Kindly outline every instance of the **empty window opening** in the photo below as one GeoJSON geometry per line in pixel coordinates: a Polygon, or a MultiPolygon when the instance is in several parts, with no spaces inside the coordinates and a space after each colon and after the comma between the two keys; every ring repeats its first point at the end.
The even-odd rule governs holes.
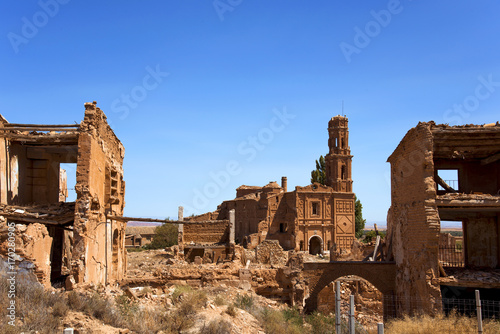
{"type": "Polygon", "coordinates": [[[77,164],[73,163],[60,163],[60,172],[59,195],[59,201],[66,202],[72,202],[76,201],[77,196],[75,188],[76,184],[76,172],[77,164]]]}
{"type": "Polygon", "coordinates": [[[438,186],[438,191],[455,192],[459,190],[459,186],[458,169],[437,169],[437,175],[436,182],[438,186]]]}
{"type": "Polygon", "coordinates": [[[341,148],[342,148],[346,147],[344,145],[344,138],[342,138],[341,141],[341,148]]]}
{"type": "Polygon", "coordinates": [[[335,147],[339,148],[338,147],[338,140],[339,139],[335,138],[335,147]]]}
{"type": "Polygon", "coordinates": [[[312,205],[312,215],[319,215],[319,203],[317,202],[313,202],[312,205]]]}
{"type": "Polygon", "coordinates": [[[285,233],[287,229],[287,224],[285,223],[280,223],[280,233],[285,233]]]}
{"type": "Polygon", "coordinates": [[[344,180],[346,179],[346,166],[344,165],[342,165],[341,170],[341,179],[344,180]]]}
{"type": "Polygon", "coordinates": [[[446,268],[457,268],[464,267],[465,263],[465,247],[464,243],[462,221],[441,221],[441,231],[439,239],[439,260],[442,266],[446,268]]]}

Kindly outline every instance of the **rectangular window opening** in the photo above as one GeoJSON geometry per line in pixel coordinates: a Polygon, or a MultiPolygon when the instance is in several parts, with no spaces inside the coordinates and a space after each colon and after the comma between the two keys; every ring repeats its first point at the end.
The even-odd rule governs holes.
{"type": "Polygon", "coordinates": [[[318,215],[319,213],[319,203],[315,202],[313,202],[312,205],[312,215],[318,215]]]}
{"type": "Polygon", "coordinates": [[[76,184],[76,173],[77,163],[60,163],[60,172],[59,195],[59,201],[66,202],[72,202],[76,201],[77,196],[75,188],[76,184]]]}
{"type": "Polygon", "coordinates": [[[438,169],[437,172],[438,177],[436,181],[438,187],[437,189],[438,191],[453,192],[459,192],[459,186],[458,169],[438,169]]]}
{"type": "Polygon", "coordinates": [[[440,222],[441,226],[441,231],[439,239],[439,260],[442,266],[446,268],[457,268],[464,267],[465,263],[465,255],[464,250],[465,246],[464,242],[463,225],[463,221],[445,221],[443,220],[440,222]]]}

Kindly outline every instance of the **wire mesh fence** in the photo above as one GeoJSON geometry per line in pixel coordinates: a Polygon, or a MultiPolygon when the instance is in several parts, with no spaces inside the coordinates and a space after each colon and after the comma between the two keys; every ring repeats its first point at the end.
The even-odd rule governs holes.
{"type": "MultiPolygon", "coordinates": [[[[384,296],[383,304],[385,313],[387,318],[401,317],[407,314],[414,315],[422,314],[426,312],[437,313],[442,313],[446,315],[453,314],[475,317],[477,314],[476,299],[442,298],[434,301],[429,298],[424,299],[410,298],[400,298],[393,296],[384,296]]],[[[489,300],[481,299],[481,310],[483,319],[493,319],[500,320],[500,301],[496,300],[489,300]]]]}
{"type": "Polygon", "coordinates": [[[464,267],[464,256],[463,249],[460,244],[453,246],[439,246],[439,260],[444,267],[453,268],[457,268],[464,267]]]}
{"type": "Polygon", "coordinates": [[[480,300],[480,309],[475,299],[442,298],[434,300],[430,298],[400,298],[393,296],[384,296],[384,316],[386,324],[404,318],[409,319],[413,318],[415,323],[421,322],[421,324],[434,322],[436,326],[442,325],[442,333],[479,333],[479,324],[484,322],[486,330],[482,333],[500,333],[500,300],[480,300]],[[481,313],[481,321],[478,320],[478,309],[481,313]]]}

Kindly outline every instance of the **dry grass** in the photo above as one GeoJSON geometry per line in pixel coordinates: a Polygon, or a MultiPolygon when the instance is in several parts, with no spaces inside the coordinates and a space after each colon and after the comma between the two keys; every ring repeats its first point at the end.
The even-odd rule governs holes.
{"type": "Polygon", "coordinates": [[[225,320],[221,319],[216,319],[218,320],[212,320],[208,325],[204,325],[200,333],[203,334],[230,334],[232,326],[231,323],[225,320]]]}
{"type": "MultiPolygon", "coordinates": [[[[56,333],[62,331],[62,321],[69,311],[81,312],[106,324],[118,328],[127,328],[136,333],[154,333],[162,331],[167,334],[186,331],[194,325],[198,311],[207,304],[208,299],[205,292],[186,286],[177,286],[173,294],[174,309],[169,310],[163,307],[155,308],[141,308],[136,302],[123,295],[116,298],[105,299],[97,293],[85,294],[75,292],[65,293],[45,291],[38,282],[18,277],[16,296],[16,306],[17,326],[13,327],[4,322],[0,323],[0,333],[19,333],[23,332],[56,333]]],[[[237,316],[236,308],[244,309],[255,316],[266,333],[285,333],[289,334],[314,333],[331,333],[334,329],[334,318],[317,313],[305,316],[295,309],[274,310],[258,306],[252,295],[238,295],[234,303],[229,304],[225,312],[233,317],[237,316]]],[[[435,317],[423,316],[393,320],[386,325],[385,332],[389,334],[404,333],[410,334],[445,333],[477,333],[477,320],[473,318],[452,314],[448,316],[440,315],[435,317]]],[[[202,334],[221,333],[229,333],[232,325],[222,319],[215,319],[202,328],[202,334]]],[[[484,334],[500,333],[500,321],[484,320],[484,334]]],[[[8,284],[4,277],[0,282],[0,305],[8,305],[8,284]]],[[[7,308],[0,308],[0,316],[6,320],[7,308]]],[[[215,298],[216,305],[223,306],[225,301],[221,298],[215,298]]]]}
{"type": "Polygon", "coordinates": [[[302,325],[286,319],[285,313],[283,311],[279,311],[266,308],[262,310],[258,318],[263,328],[266,333],[281,334],[298,334],[305,333],[305,329],[302,325]]]}
{"type": "Polygon", "coordinates": [[[214,302],[217,306],[221,306],[226,305],[226,301],[224,297],[220,295],[217,295],[214,301],[214,302]]]}
{"type": "MultiPolygon", "coordinates": [[[[62,298],[60,293],[46,293],[41,285],[27,277],[19,275],[16,281],[16,305],[16,327],[11,326],[4,320],[0,325],[0,333],[17,333],[33,331],[37,330],[41,333],[53,333],[58,329],[60,321],[58,315],[52,312],[54,306],[56,305],[56,313],[62,311],[60,305],[57,305],[62,298]],[[18,323],[22,320],[22,324],[18,323]]],[[[7,305],[10,301],[8,298],[8,283],[6,278],[0,279],[0,305],[7,305]]],[[[1,318],[6,320],[7,312],[6,308],[2,307],[0,311],[1,318]]]]}
{"type": "MultiPolygon", "coordinates": [[[[62,321],[70,310],[83,313],[115,328],[127,328],[136,333],[142,334],[154,332],[175,333],[188,329],[193,325],[195,317],[199,309],[206,305],[207,297],[204,292],[194,290],[188,287],[181,287],[176,290],[175,308],[170,312],[165,308],[141,309],[136,302],[123,295],[116,298],[106,299],[96,293],[90,295],[76,292],[64,293],[45,291],[41,285],[37,282],[18,277],[16,296],[16,314],[17,320],[16,327],[11,326],[4,322],[0,323],[0,333],[20,333],[24,332],[53,333],[62,332],[62,321]]],[[[0,305],[8,305],[8,283],[4,277],[0,281],[0,305]]],[[[206,330],[219,329],[223,332],[226,324],[220,323],[209,324],[206,330]]],[[[1,308],[0,315],[5,320],[7,313],[6,308],[1,308]]]]}
{"type": "Polygon", "coordinates": [[[227,305],[229,306],[227,307],[225,312],[232,317],[234,317],[238,314],[236,312],[236,308],[232,303],[231,305],[227,305]]]}
{"type": "MultiPolygon", "coordinates": [[[[477,319],[464,316],[457,316],[456,314],[452,314],[447,317],[441,314],[439,316],[433,317],[426,315],[415,317],[405,317],[402,319],[393,320],[386,325],[385,329],[385,333],[392,334],[406,333],[407,334],[423,334],[446,333],[477,333],[477,319]]],[[[483,334],[495,334],[500,333],[500,321],[486,320],[483,323],[483,334]]]]}
{"type": "Polygon", "coordinates": [[[169,330],[178,333],[187,329],[193,326],[197,312],[202,307],[206,305],[208,299],[206,293],[198,290],[194,290],[188,286],[180,286],[175,289],[172,297],[176,307],[168,316],[168,322],[170,326],[169,330]]]}

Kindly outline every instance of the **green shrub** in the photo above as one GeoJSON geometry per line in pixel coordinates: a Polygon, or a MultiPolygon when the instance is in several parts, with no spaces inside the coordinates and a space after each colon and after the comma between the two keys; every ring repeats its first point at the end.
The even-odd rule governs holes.
{"type": "Polygon", "coordinates": [[[144,248],[149,249],[163,249],[167,247],[170,247],[178,243],[178,227],[171,223],[165,223],[155,228],[155,234],[151,243],[144,246],[144,248]]]}
{"type": "Polygon", "coordinates": [[[254,302],[254,300],[252,296],[250,295],[237,295],[235,303],[235,306],[239,308],[244,310],[249,311],[253,308],[254,302]]]}
{"type": "MultiPolygon", "coordinates": [[[[376,238],[376,232],[373,230],[369,230],[371,231],[364,231],[364,237],[363,242],[368,243],[375,240],[376,238]]],[[[386,234],[385,232],[381,231],[379,231],[379,234],[381,238],[384,238],[386,234]]]]}
{"type": "Polygon", "coordinates": [[[225,312],[232,317],[235,317],[237,315],[236,311],[236,307],[233,305],[229,305],[226,310],[225,312]]]}
{"type": "Polygon", "coordinates": [[[326,316],[319,312],[314,312],[314,313],[306,317],[306,322],[311,325],[313,333],[322,334],[327,334],[335,332],[335,318],[326,316]]]}
{"type": "Polygon", "coordinates": [[[263,328],[266,333],[281,334],[298,334],[303,333],[304,329],[302,325],[299,325],[291,321],[287,321],[284,311],[280,311],[266,308],[261,311],[259,318],[263,328]]]}

